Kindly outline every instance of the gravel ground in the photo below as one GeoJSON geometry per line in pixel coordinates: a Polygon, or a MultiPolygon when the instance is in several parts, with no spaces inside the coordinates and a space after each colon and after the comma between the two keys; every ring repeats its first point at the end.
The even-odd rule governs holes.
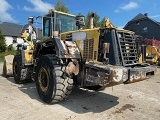
{"type": "MultiPolygon", "coordinates": [[[[119,85],[112,87],[107,88],[103,91],[98,92],[90,91],[82,89],[74,88],[73,91],[67,100],[63,101],[58,104],[48,105],[42,102],[39,97],[36,90],[35,84],[34,82],[23,84],[18,85],[14,83],[14,79],[11,77],[6,79],[0,75],[0,120],[59,120],[159,120],[160,118],[160,67],[157,74],[151,78],[140,82],[124,85],[119,85]]],[[[0,73],[2,73],[2,63],[0,63],[0,73]]]]}

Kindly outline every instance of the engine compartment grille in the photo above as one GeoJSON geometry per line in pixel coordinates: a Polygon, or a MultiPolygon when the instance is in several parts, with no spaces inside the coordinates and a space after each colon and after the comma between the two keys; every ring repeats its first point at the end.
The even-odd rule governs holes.
{"type": "MultiPolygon", "coordinates": [[[[93,56],[94,44],[94,39],[86,39],[85,41],[84,39],[83,53],[83,59],[90,60],[92,60],[96,57],[93,56]]],[[[95,53],[94,55],[96,55],[95,53]]]]}

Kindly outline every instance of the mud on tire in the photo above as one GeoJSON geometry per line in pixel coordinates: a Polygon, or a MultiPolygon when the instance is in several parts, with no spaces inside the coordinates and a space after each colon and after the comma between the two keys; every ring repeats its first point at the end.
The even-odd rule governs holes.
{"type": "Polygon", "coordinates": [[[43,55],[45,56],[41,56],[37,64],[36,72],[35,77],[37,91],[41,99],[45,102],[50,104],[58,102],[64,99],[71,93],[73,84],[73,81],[70,77],[62,78],[63,71],[62,73],[61,67],[58,63],[58,59],[57,61],[56,57],[52,57],[48,55],[43,55]]]}

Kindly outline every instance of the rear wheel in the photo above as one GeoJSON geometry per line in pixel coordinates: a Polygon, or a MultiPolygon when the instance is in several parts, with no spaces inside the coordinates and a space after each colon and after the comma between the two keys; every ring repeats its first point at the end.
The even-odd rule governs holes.
{"type": "Polygon", "coordinates": [[[50,57],[46,55],[45,55],[41,57],[40,58],[37,64],[36,73],[35,78],[37,91],[40,97],[44,102],[49,103],[55,103],[60,101],[67,97],[71,92],[72,91],[73,81],[72,79],[68,77],[64,78],[62,76],[63,72],[60,65],[58,65],[58,62],[56,58],[54,57],[50,57]]]}

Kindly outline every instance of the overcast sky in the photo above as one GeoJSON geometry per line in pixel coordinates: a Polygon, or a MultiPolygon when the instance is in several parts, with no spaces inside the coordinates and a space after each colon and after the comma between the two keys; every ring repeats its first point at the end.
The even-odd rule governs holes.
{"type": "MultiPolygon", "coordinates": [[[[138,14],[140,13],[145,14],[143,13],[148,13],[148,16],[157,21],[160,22],[160,0],[62,0],[69,9],[69,13],[77,15],[75,14],[81,13],[85,15],[90,11],[96,12],[96,13],[100,15],[101,19],[105,17],[110,19],[113,24],[117,27],[123,27],[130,20],[138,14]]],[[[29,16],[34,16],[45,15],[48,11],[49,9],[53,9],[55,4],[57,0],[0,0],[0,22],[11,22],[21,24],[26,24],[29,16]]]]}

